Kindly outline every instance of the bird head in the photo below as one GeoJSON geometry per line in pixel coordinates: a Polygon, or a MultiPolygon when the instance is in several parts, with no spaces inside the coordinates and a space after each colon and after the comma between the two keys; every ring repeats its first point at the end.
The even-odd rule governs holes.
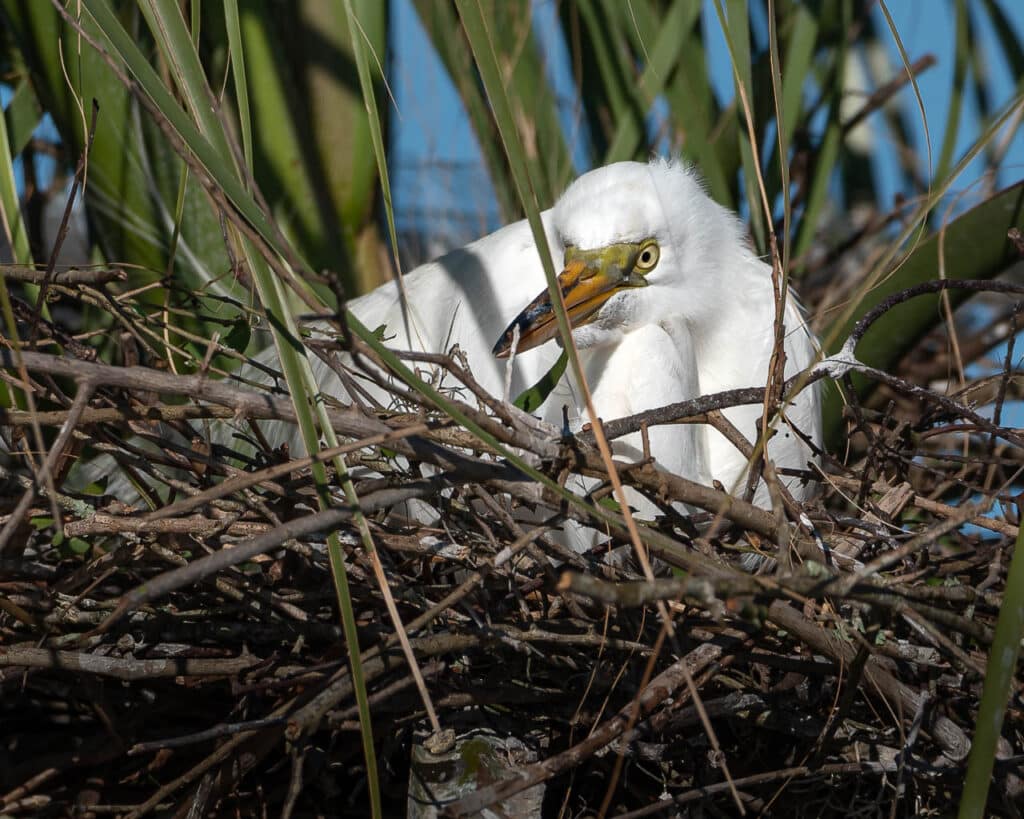
{"type": "MultiPolygon", "coordinates": [[[[637,326],[673,319],[697,322],[714,318],[709,308],[718,302],[723,271],[741,263],[731,255],[749,256],[737,218],[709,198],[694,172],[682,163],[656,160],[650,163],[621,162],[589,172],[575,181],[556,203],[553,213],[554,230],[564,249],[563,268],[558,280],[578,348],[590,348],[612,343],[637,326]]],[[[520,312],[497,341],[492,352],[500,359],[509,356],[517,331],[519,336],[517,351],[523,352],[558,336],[557,323],[549,292],[544,290],[520,312]]]]}

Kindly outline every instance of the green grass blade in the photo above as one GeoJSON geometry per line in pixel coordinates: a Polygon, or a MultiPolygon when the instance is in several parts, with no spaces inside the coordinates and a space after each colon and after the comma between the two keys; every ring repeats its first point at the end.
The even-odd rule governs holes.
{"type": "MultiPolygon", "coordinates": [[[[456,0],[456,5],[491,104],[510,165],[513,179],[541,259],[556,314],[560,335],[563,340],[571,338],[571,325],[557,296],[559,285],[540,215],[537,194],[533,184],[526,156],[504,86],[503,79],[486,20],[479,3],[472,0],[456,0]]],[[[582,381],[582,369],[573,345],[566,342],[565,347],[573,373],[582,381]]]]}
{"type": "MultiPolygon", "coordinates": [[[[327,256],[312,260],[329,270],[338,270],[347,293],[364,293],[391,278],[390,266],[382,262],[389,251],[379,223],[380,176],[376,164],[366,160],[373,148],[371,123],[357,76],[351,36],[345,15],[336,0],[305,0],[301,5],[301,25],[287,45],[305,96],[301,113],[294,113],[306,134],[312,178],[321,199],[322,223],[327,233],[323,245],[327,256]]],[[[391,4],[374,0],[359,0],[354,7],[368,54],[386,55],[391,4]]],[[[386,134],[390,115],[385,84],[373,73],[377,119],[386,134]]],[[[289,204],[292,194],[285,188],[282,206],[289,204]]],[[[270,4],[271,22],[280,6],[270,4]]]]}
{"type": "Polygon", "coordinates": [[[460,26],[454,7],[447,3],[437,3],[432,0],[415,0],[416,9],[433,46],[446,69],[464,105],[479,146],[494,189],[502,219],[507,222],[520,218],[521,212],[512,181],[509,176],[507,161],[502,151],[489,104],[475,72],[471,51],[460,26]]]}
{"type": "Polygon", "coordinates": [[[518,407],[524,411],[530,413],[536,411],[547,398],[564,374],[568,361],[567,355],[564,350],[554,364],[535,384],[522,392],[513,402],[518,407]]]}
{"type": "MultiPolygon", "coordinates": [[[[188,109],[202,133],[217,152],[221,162],[231,163],[234,158],[222,125],[217,116],[213,96],[209,91],[207,80],[189,31],[179,9],[175,6],[150,0],[144,0],[140,6],[163,57],[167,63],[177,87],[183,95],[188,109]]],[[[90,10],[96,8],[97,3],[89,3],[90,10]]]]}
{"type": "MultiPolygon", "coordinates": [[[[367,51],[371,46],[367,41],[360,19],[352,5],[352,0],[345,0],[344,4],[347,26],[350,33],[352,51],[355,56],[359,80],[369,125],[371,142],[379,175],[389,236],[396,266],[401,277],[401,267],[397,252],[399,245],[394,215],[394,210],[387,161],[387,154],[382,125],[377,104],[367,51]]],[[[378,70],[381,65],[381,55],[376,55],[378,70]]],[[[361,2],[359,6],[365,10],[366,2],[361,2]]],[[[370,0],[375,6],[377,0],[370,0]]]]}
{"type": "Polygon", "coordinates": [[[238,112],[238,122],[242,140],[243,158],[250,177],[253,171],[252,126],[247,77],[245,67],[244,45],[241,30],[239,12],[237,0],[225,0],[224,8],[225,16],[225,26],[227,31],[233,81],[238,112]]]}
{"type": "Polygon", "coordinates": [[[1024,636],[1024,529],[1017,537],[1007,576],[1006,586],[989,654],[982,693],[958,815],[959,819],[979,819],[987,815],[986,806],[1002,727],[1015,683],[1018,679],[1018,661],[1024,636]]]}
{"type": "MultiPolygon", "coordinates": [[[[19,198],[15,181],[11,152],[7,148],[9,141],[5,117],[0,117],[0,227],[12,252],[14,263],[28,265],[33,263],[26,226],[19,203],[19,198]]],[[[18,332],[6,279],[0,269],[0,314],[7,329],[6,334],[18,350],[18,332]]],[[[19,407],[19,397],[14,386],[4,379],[4,386],[0,396],[0,407],[19,407]]]]}
{"type": "Polygon", "coordinates": [[[792,258],[802,258],[814,242],[827,204],[832,175],[840,157],[842,137],[842,128],[839,118],[839,95],[835,94],[830,105],[830,117],[821,143],[814,158],[810,181],[804,202],[804,208],[800,218],[795,245],[792,258]]]}
{"type": "Polygon", "coordinates": [[[731,118],[724,132],[718,128],[721,114],[712,90],[699,18],[694,20],[681,53],[680,65],[670,83],[665,95],[673,120],[681,131],[683,155],[697,164],[701,171],[712,197],[722,205],[734,209],[736,202],[736,184],[737,152],[725,146],[735,138],[735,119],[731,118]]]}
{"type": "Polygon", "coordinates": [[[949,106],[942,144],[933,178],[940,179],[944,178],[952,162],[961,123],[961,116],[966,88],[971,46],[969,39],[969,24],[966,0],[956,0],[956,29],[954,71],[949,100],[949,106]]]}
{"type": "MultiPolygon", "coordinates": [[[[531,177],[525,152],[504,85],[504,80],[492,42],[486,19],[478,2],[474,0],[455,0],[462,24],[488,96],[511,169],[511,174],[519,200],[526,213],[533,237],[538,249],[549,287],[557,292],[557,279],[540,216],[538,196],[531,177]]],[[[571,331],[564,311],[557,311],[560,330],[565,338],[571,331]]],[[[574,355],[570,352],[570,361],[577,372],[579,367],[574,355]]]]}
{"type": "Polygon", "coordinates": [[[812,62],[818,43],[819,25],[817,19],[804,4],[794,4],[790,9],[787,25],[789,29],[786,35],[785,58],[783,64],[782,91],[782,117],[780,130],[786,145],[790,144],[798,124],[804,114],[803,97],[807,78],[810,74],[812,62]]]}
{"type": "Polygon", "coordinates": [[[270,246],[279,252],[284,251],[279,233],[242,185],[232,165],[224,160],[223,152],[228,150],[222,134],[218,137],[215,131],[213,137],[220,147],[216,147],[199,130],[162,82],[153,68],[108,5],[100,0],[83,0],[83,5],[95,21],[101,34],[107,41],[111,52],[121,59],[145,94],[162,113],[183,142],[240,213],[270,246]]]}
{"type": "MultiPolygon", "coordinates": [[[[0,201],[2,225],[0,225],[7,242],[13,253],[13,259],[16,264],[31,265],[32,260],[27,229],[20,206],[12,159],[15,154],[9,147],[11,143],[10,135],[7,129],[7,117],[0,117],[0,201]]],[[[11,333],[15,329],[12,322],[11,333]]]]}
{"type": "Polygon", "coordinates": [[[29,143],[42,115],[42,111],[38,100],[29,81],[23,80],[17,84],[4,113],[6,132],[6,141],[9,146],[11,157],[19,155],[29,143]]]}
{"type": "MultiPolygon", "coordinates": [[[[769,4],[769,59],[762,72],[771,76],[770,113],[778,127],[774,144],[766,146],[764,165],[765,183],[771,197],[779,191],[785,196],[791,192],[789,182],[783,183],[783,173],[789,175],[789,150],[798,125],[807,121],[808,113],[804,105],[804,94],[815,51],[820,47],[824,52],[836,48],[837,43],[818,42],[819,27],[817,20],[803,5],[785,4],[785,17],[774,2],[769,4]],[[781,153],[785,161],[778,160],[781,153]]],[[[782,249],[785,258],[784,269],[789,270],[788,259],[791,254],[790,229],[787,225],[782,249]]]]}
{"type": "MultiPolygon", "coordinates": [[[[97,139],[90,154],[85,201],[94,235],[109,258],[132,260],[144,281],[156,281],[166,269],[173,226],[171,222],[180,179],[173,150],[150,119],[138,116],[137,104],[103,58],[63,20],[53,4],[0,1],[4,24],[19,47],[18,59],[23,60],[42,108],[52,115],[67,155],[79,156],[85,143],[86,111],[94,98],[102,101],[99,123],[101,138],[97,139]]],[[[190,180],[182,230],[182,251],[177,254],[176,274],[184,277],[192,289],[239,298],[245,290],[218,273],[228,268],[219,221],[199,185],[190,180]]],[[[101,36],[91,18],[77,3],[69,9],[69,16],[80,15],[80,24],[88,38],[101,36]]],[[[135,24],[140,11],[133,4],[113,4],[128,25],[135,24]]],[[[113,13],[110,2],[105,4],[108,13],[113,13]]]]}
{"type": "Polygon", "coordinates": [[[792,216],[789,165],[789,134],[785,125],[787,121],[795,125],[796,117],[800,107],[799,100],[789,100],[795,106],[793,111],[786,111],[785,85],[781,73],[775,3],[769,0],[768,5],[769,31],[769,68],[773,101],[775,106],[776,135],[778,154],[778,168],[783,200],[782,269],[781,299],[783,308],[788,294],[788,287],[790,244],[788,240],[790,233],[792,216]]]}
{"type": "MultiPolygon", "coordinates": [[[[490,23],[504,34],[492,44],[500,59],[502,81],[520,129],[520,139],[530,143],[527,159],[538,200],[545,206],[551,205],[574,175],[575,169],[559,113],[558,101],[548,73],[545,54],[533,29],[533,16],[530,3],[496,3],[488,7],[490,23]]],[[[500,211],[505,221],[511,221],[523,215],[506,155],[502,150],[498,124],[474,65],[472,49],[450,5],[429,0],[417,0],[416,8],[432,42],[463,102],[496,192],[500,211]]]]}
{"type": "Polygon", "coordinates": [[[237,56],[244,57],[244,69],[250,90],[251,128],[259,136],[254,146],[254,168],[266,198],[272,204],[275,221],[294,244],[305,248],[310,259],[317,267],[329,265],[341,270],[343,281],[352,282],[351,262],[342,243],[329,239],[328,234],[337,235],[339,226],[328,222],[321,206],[322,198],[311,165],[311,136],[295,109],[295,100],[301,80],[289,59],[274,18],[278,11],[276,6],[261,2],[244,4],[241,9],[240,28],[242,47],[237,56]]]}
{"type": "Polygon", "coordinates": [[[622,73],[620,61],[616,59],[618,52],[611,44],[616,24],[607,14],[603,5],[592,2],[559,4],[559,14],[563,30],[567,33],[577,92],[581,101],[586,101],[582,106],[582,114],[587,123],[590,140],[591,161],[595,163],[607,153],[615,124],[625,117],[638,116],[642,114],[631,107],[628,91],[632,78],[622,73]]]}
{"type": "MultiPolygon", "coordinates": [[[[835,171],[841,160],[843,125],[841,118],[841,106],[846,80],[846,70],[849,50],[846,35],[852,19],[852,9],[850,0],[839,0],[840,25],[833,41],[831,32],[826,43],[829,55],[832,59],[821,82],[828,109],[828,115],[823,136],[816,150],[810,158],[809,183],[805,183],[804,207],[798,221],[794,249],[791,257],[796,259],[803,258],[814,241],[828,202],[829,187],[835,171]]],[[[800,270],[794,272],[799,276],[800,270]]]]}
{"type": "MultiPolygon", "coordinates": [[[[677,66],[688,39],[686,34],[692,27],[697,9],[696,5],[676,3],[669,7],[668,13],[660,20],[657,34],[640,78],[633,88],[637,101],[644,111],[650,110],[658,96],[664,92],[667,81],[677,66]]],[[[605,158],[605,164],[621,160],[642,158],[646,141],[644,130],[645,122],[634,117],[624,117],[620,121],[605,158]]],[[[637,17],[643,13],[637,8],[637,17]]]]}
{"type": "MultiPolygon", "coordinates": [[[[739,103],[741,87],[753,111],[754,100],[750,43],[749,14],[747,0],[715,0],[715,8],[729,51],[737,93],[736,117],[742,121],[745,115],[739,103]]],[[[746,127],[739,127],[739,144],[742,161],[744,187],[749,213],[750,228],[759,253],[764,254],[767,250],[767,232],[766,219],[758,187],[759,145],[751,143],[746,127]]]]}

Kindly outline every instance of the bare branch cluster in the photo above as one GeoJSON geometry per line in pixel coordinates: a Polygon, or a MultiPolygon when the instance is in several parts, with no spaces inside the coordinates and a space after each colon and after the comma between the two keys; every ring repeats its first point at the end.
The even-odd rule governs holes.
{"type": "MultiPolygon", "coordinates": [[[[611,778],[629,778],[614,806],[636,814],[705,799],[758,811],[800,790],[803,814],[890,802],[886,789],[919,806],[942,807],[959,788],[1019,517],[1021,434],[1002,420],[1020,387],[1012,350],[1017,308],[996,301],[997,321],[982,328],[958,328],[963,383],[947,381],[943,355],[912,353],[895,374],[866,371],[879,384],[869,399],[848,403],[844,451],[831,453],[802,476],[822,486],[819,500],[802,506],[787,498],[774,512],[661,471],[651,462],[616,464],[622,479],[665,512],[641,530],[661,575],[646,582],[610,507],[606,467],[586,434],[568,439],[482,392],[457,356],[406,356],[482,427],[562,486],[573,473],[596,479],[589,498],[603,511],[590,516],[521,473],[410,390],[392,386],[388,405],[360,398],[359,383],[380,377],[369,350],[318,350],[340,368],[358,399],[328,411],[341,446],[315,456],[326,464],[343,454],[442,726],[472,715],[501,733],[530,737],[537,762],[450,807],[462,816],[546,782],[574,805],[600,805],[611,778]],[[609,530],[610,542],[584,555],[567,550],[556,532],[571,520],[609,530]],[[654,604],[667,604],[674,629],[666,631],[654,604]],[[1004,338],[1010,346],[995,363],[985,357],[1004,338]]],[[[31,407],[1,411],[0,522],[0,718],[17,742],[4,747],[4,814],[71,811],[139,816],[192,806],[249,812],[302,799],[312,806],[362,797],[343,784],[360,781],[359,736],[325,540],[327,531],[341,532],[379,751],[395,812],[404,810],[409,745],[426,718],[346,502],[318,513],[309,459],[267,445],[262,422],[294,423],[290,399],[272,388],[225,377],[242,356],[215,340],[201,347],[139,297],[118,295],[119,273],[53,276],[51,293],[105,311],[122,336],[120,364],[98,362],[87,338],[39,316],[35,349],[2,339],[0,370],[11,395],[32,395],[31,407]]],[[[611,439],[659,423],[714,423],[727,406],[765,401],[763,389],[712,396],[605,425],[611,439]]],[[[1020,798],[1021,745],[1007,746],[994,776],[1007,805],[1020,798]]],[[[1007,735],[1021,736],[1018,688],[1007,735]]]]}

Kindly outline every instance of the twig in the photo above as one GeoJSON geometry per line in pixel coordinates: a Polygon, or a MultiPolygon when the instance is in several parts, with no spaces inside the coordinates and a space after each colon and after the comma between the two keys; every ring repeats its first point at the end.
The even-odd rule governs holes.
{"type": "MultiPolygon", "coordinates": [[[[11,537],[21,524],[24,516],[37,494],[37,487],[42,484],[52,488],[52,478],[58,462],[63,456],[73,433],[79,422],[80,415],[87,405],[95,387],[92,381],[85,379],[79,382],[77,395],[58,436],[46,457],[31,486],[27,488],[0,533],[0,555],[9,552],[21,552],[20,543],[10,550],[8,547],[11,537]]],[[[56,526],[60,526],[59,508],[50,493],[51,505],[54,512],[56,526]]],[[[24,353],[26,357],[34,354],[24,353]]]]}
{"type": "MultiPolygon", "coordinates": [[[[128,279],[127,272],[121,268],[111,268],[89,269],[70,268],[65,270],[55,271],[50,274],[48,280],[51,285],[73,287],[80,285],[96,286],[113,282],[122,282],[128,279]]],[[[0,265],[0,272],[9,281],[33,283],[40,284],[47,280],[47,271],[24,265],[0,265]]]]}
{"type": "Polygon", "coordinates": [[[568,750],[522,769],[516,777],[479,790],[448,806],[448,812],[455,817],[471,816],[528,788],[541,783],[576,765],[610,743],[624,732],[632,722],[634,707],[638,707],[641,718],[646,718],[659,705],[685,685],[685,673],[696,674],[714,663],[722,653],[720,648],[710,644],[703,644],[676,662],[652,680],[634,701],[630,703],[612,718],[592,731],[586,739],[568,750]]]}
{"type": "Polygon", "coordinates": [[[29,347],[34,346],[37,336],[39,319],[46,301],[47,292],[52,280],[56,263],[69,230],[72,212],[78,193],[84,182],[88,159],[92,148],[99,111],[99,102],[94,98],[92,102],[92,114],[87,133],[83,150],[77,164],[70,193],[67,200],[57,236],[48,258],[47,267],[36,299],[34,319],[29,332],[29,347]]]}
{"type": "Polygon", "coordinates": [[[179,658],[141,660],[28,647],[13,646],[0,651],[0,667],[42,668],[86,673],[129,681],[171,677],[220,676],[234,676],[259,664],[263,661],[256,657],[243,657],[223,659],[179,658]]]}

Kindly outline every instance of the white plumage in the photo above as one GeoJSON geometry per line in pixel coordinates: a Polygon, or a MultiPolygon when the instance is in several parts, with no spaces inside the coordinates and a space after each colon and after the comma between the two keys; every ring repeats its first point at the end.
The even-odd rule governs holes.
{"type": "MultiPolygon", "coordinates": [[[[626,161],[583,174],[542,217],[555,264],[578,262],[573,270],[587,280],[589,300],[579,310],[586,322],[573,331],[598,415],[605,421],[704,394],[765,384],[773,345],[774,304],[769,267],[750,251],[737,216],[709,199],[692,171],[681,163],[656,160],[646,164],[626,161]],[[604,287],[594,299],[594,281],[604,287]]],[[[444,353],[456,342],[466,354],[475,377],[493,394],[502,395],[506,366],[491,349],[518,315],[525,347],[552,334],[520,314],[546,287],[540,259],[526,221],[512,224],[405,275],[408,311],[404,316],[398,286],[393,282],[349,303],[350,309],[371,329],[385,324],[391,348],[444,353]]],[[[738,487],[747,462],[734,446],[707,425],[670,425],[650,429],[651,452],[661,467],[706,484],[715,478],[728,487],[738,487]]],[[[792,297],[786,311],[786,375],[792,375],[814,362],[815,344],[792,297]]],[[[511,396],[536,382],[559,356],[558,344],[549,341],[515,356],[511,396]]],[[[818,387],[801,392],[786,413],[787,421],[817,443],[822,438],[818,387]]],[[[782,423],[768,451],[777,466],[803,468],[811,457],[809,448],[782,423]]],[[[559,425],[563,402],[577,425],[587,420],[582,400],[568,373],[540,411],[559,425]]],[[[762,408],[755,405],[728,409],[725,415],[753,442],[762,408]]],[[[317,359],[313,366],[325,394],[344,395],[336,375],[317,359]]],[[[619,442],[615,451],[639,453],[638,434],[619,442]]],[[[296,435],[290,436],[293,451],[302,451],[296,435]]],[[[807,492],[795,483],[791,484],[798,498],[807,492]]]]}

